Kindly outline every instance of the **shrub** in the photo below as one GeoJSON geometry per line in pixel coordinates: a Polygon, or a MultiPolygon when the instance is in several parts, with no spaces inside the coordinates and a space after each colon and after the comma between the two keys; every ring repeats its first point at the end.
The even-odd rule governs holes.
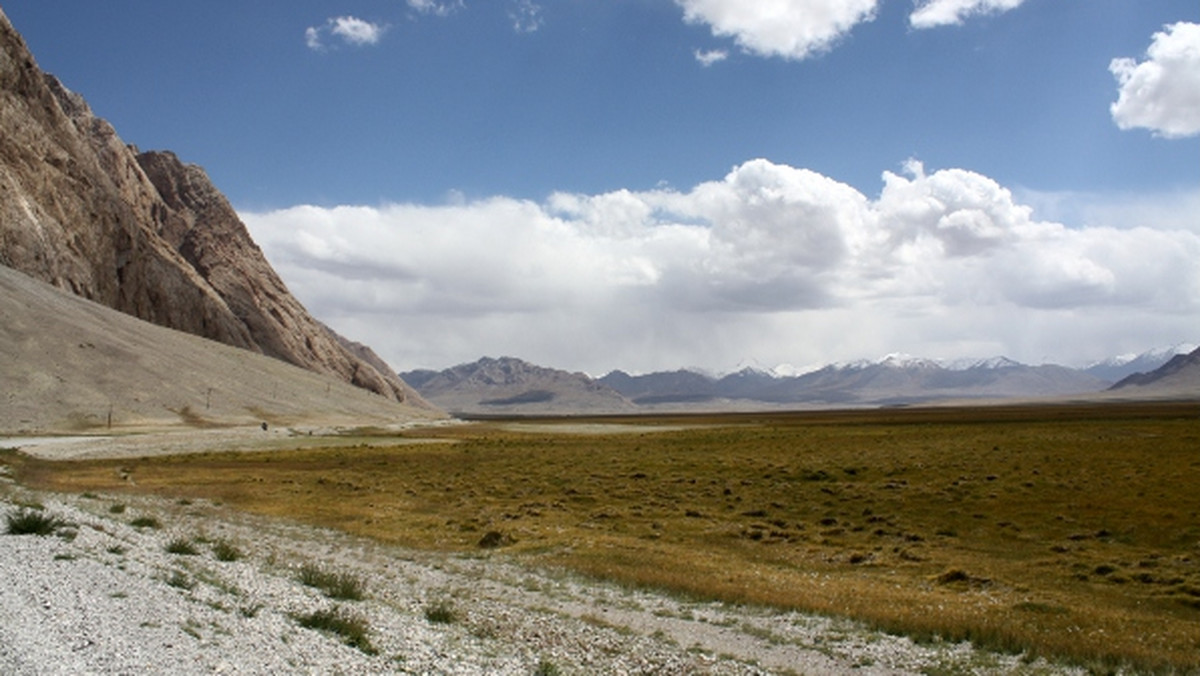
{"type": "Polygon", "coordinates": [[[157,529],[161,528],[161,522],[156,518],[152,516],[143,516],[133,519],[129,524],[137,528],[148,528],[157,529]]]}
{"type": "Polygon", "coordinates": [[[542,659],[534,670],[534,676],[559,676],[562,672],[556,664],[548,660],[542,659]]]}
{"type": "Polygon", "coordinates": [[[189,540],[185,538],[176,538],[169,542],[165,548],[168,553],[180,555],[196,555],[199,553],[194,544],[189,540]]]}
{"type": "Polygon", "coordinates": [[[113,514],[120,514],[124,513],[126,509],[126,505],[118,503],[110,506],[108,511],[113,514]]]}
{"type": "Polygon", "coordinates": [[[33,509],[21,508],[17,512],[8,514],[6,518],[7,524],[7,533],[15,535],[30,534],[47,536],[68,524],[56,517],[44,514],[33,509]]]}
{"type": "Polygon", "coordinates": [[[319,589],[325,593],[329,598],[344,600],[360,600],[364,598],[363,584],[360,578],[349,573],[338,573],[325,570],[313,564],[305,564],[299,570],[299,580],[302,584],[319,589]]]}
{"type": "Polygon", "coordinates": [[[332,609],[319,610],[309,614],[295,617],[296,621],[303,627],[331,633],[341,637],[345,644],[356,648],[369,655],[377,654],[376,650],[369,641],[368,632],[368,626],[365,620],[358,616],[345,612],[337,606],[332,609]]]}

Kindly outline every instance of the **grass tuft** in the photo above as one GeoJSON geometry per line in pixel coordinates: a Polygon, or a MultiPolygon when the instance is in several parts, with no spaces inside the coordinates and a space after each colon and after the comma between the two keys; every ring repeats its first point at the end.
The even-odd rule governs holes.
{"type": "Polygon", "coordinates": [[[213,542],[211,546],[214,556],[218,561],[229,562],[236,561],[240,559],[244,556],[241,550],[234,544],[224,539],[213,542]]]}
{"type": "Polygon", "coordinates": [[[28,534],[45,536],[53,534],[59,529],[66,526],[66,522],[58,518],[32,509],[22,508],[6,516],[7,528],[6,533],[16,535],[23,535],[28,534]]]}
{"type": "Polygon", "coordinates": [[[184,590],[192,590],[195,586],[195,581],[188,577],[184,572],[176,570],[172,574],[166,581],[169,586],[184,590]]]}
{"type": "Polygon", "coordinates": [[[183,538],[175,538],[166,545],[165,550],[169,553],[179,555],[195,556],[199,554],[199,550],[195,546],[189,539],[183,538]]]}
{"type": "Polygon", "coordinates": [[[162,526],[161,522],[155,517],[151,516],[141,516],[134,519],[130,522],[130,525],[136,528],[141,528],[160,529],[162,526]]]}
{"type": "Polygon", "coordinates": [[[427,607],[424,612],[425,620],[435,624],[454,624],[457,620],[457,613],[451,604],[446,601],[440,601],[427,607]]]}
{"type": "Polygon", "coordinates": [[[368,635],[368,626],[365,620],[359,616],[344,611],[337,606],[333,608],[320,610],[304,615],[295,616],[296,621],[303,627],[334,634],[340,637],[346,645],[356,648],[369,655],[376,655],[377,651],[370,642],[368,635]]]}
{"type": "Polygon", "coordinates": [[[365,595],[362,579],[350,573],[329,571],[313,564],[305,564],[299,570],[298,578],[302,584],[319,589],[331,598],[341,600],[362,600],[365,595]]]}

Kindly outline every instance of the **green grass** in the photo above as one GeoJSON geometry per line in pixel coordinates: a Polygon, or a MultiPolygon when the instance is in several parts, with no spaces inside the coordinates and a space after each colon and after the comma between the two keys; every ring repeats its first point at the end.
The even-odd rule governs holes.
{"type": "Polygon", "coordinates": [[[14,535],[24,535],[28,534],[45,536],[53,534],[60,529],[68,525],[64,520],[44,513],[35,509],[21,508],[6,515],[6,533],[14,535]]]}
{"type": "Polygon", "coordinates": [[[305,564],[298,570],[298,579],[302,584],[319,589],[329,597],[333,599],[344,600],[362,600],[365,595],[364,585],[360,578],[350,573],[330,571],[314,564],[305,564]]]}
{"type": "Polygon", "coordinates": [[[296,621],[303,627],[333,634],[337,636],[346,644],[370,655],[378,654],[376,650],[371,643],[368,636],[369,628],[367,622],[359,616],[345,611],[337,606],[331,609],[318,610],[312,613],[296,616],[296,621]]]}
{"type": "Polygon", "coordinates": [[[111,462],[46,463],[18,456],[4,458],[22,483],[64,491],[131,491],[206,499],[262,514],[285,517],[410,546],[458,552],[477,552],[481,535],[494,530],[513,536],[505,553],[537,565],[559,566],[633,587],[663,589],[692,598],[765,605],[854,618],[888,631],[1040,655],[1082,664],[1183,672],[1200,670],[1200,490],[1200,405],[1196,404],[914,409],[838,412],[477,423],[415,432],[455,443],[177,456],[141,461],[137,488],[119,485],[111,462]],[[586,422],[591,428],[620,422],[621,434],[578,434],[574,429],[586,422]]]}

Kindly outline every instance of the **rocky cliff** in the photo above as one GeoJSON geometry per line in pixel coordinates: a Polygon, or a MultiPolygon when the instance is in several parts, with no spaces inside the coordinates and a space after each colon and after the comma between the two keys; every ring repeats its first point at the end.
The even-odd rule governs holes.
{"type": "Polygon", "coordinates": [[[202,170],[166,152],[141,152],[123,142],[109,123],[95,116],[82,98],[39,69],[21,37],[0,11],[0,263],[74,293],[150,322],[275,357],[310,370],[330,374],[393,400],[424,404],[420,397],[388,369],[369,363],[346,348],[335,334],[312,318],[278,278],[224,196],[212,184],[202,170]]]}

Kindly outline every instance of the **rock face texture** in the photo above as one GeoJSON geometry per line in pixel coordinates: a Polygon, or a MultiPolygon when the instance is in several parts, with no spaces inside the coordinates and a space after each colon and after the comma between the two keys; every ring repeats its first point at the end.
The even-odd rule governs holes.
{"type": "Polygon", "coordinates": [[[156,324],[262,353],[320,373],[330,374],[395,401],[427,405],[389,369],[373,365],[346,348],[335,334],[310,316],[274,272],[224,196],[211,183],[201,168],[185,164],[169,152],[140,152],[120,139],[111,125],[94,115],[83,99],[40,70],[19,34],[0,10],[0,208],[0,263],[99,303],[156,324]]]}

